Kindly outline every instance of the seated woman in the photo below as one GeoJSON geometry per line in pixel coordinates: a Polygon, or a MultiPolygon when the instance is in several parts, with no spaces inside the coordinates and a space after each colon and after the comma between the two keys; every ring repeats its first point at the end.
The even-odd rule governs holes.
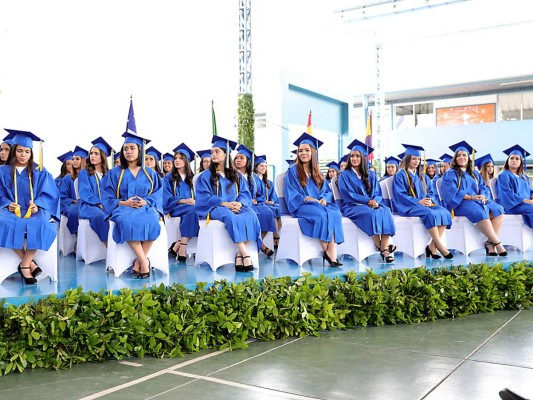
{"type": "Polygon", "coordinates": [[[530,180],[526,173],[525,158],[531,154],[519,146],[516,145],[504,151],[508,157],[504,166],[504,170],[499,174],[496,186],[497,192],[497,202],[503,206],[507,214],[521,214],[526,225],[533,229],[533,191],[531,188],[530,180]]]}
{"type": "Polygon", "coordinates": [[[61,181],[67,174],[71,174],[72,172],[72,160],[73,152],[69,151],[58,157],[56,158],[62,163],[60,171],[60,175],[57,176],[54,180],[58,188],[60,187],[61,181]]]}
{"type": "MultiPolygon", "coordinates": [[[[490,189],[490,181],[496,177],[494,162],[490,154],[487,154],[481,157],[480,157],[475,160],[475,165],[480,173],[484,181],[486,186],[490,189]]],[[[489,200],[494,200],[491,190],[488,190],[488,196],[489,200]]]]}
{"type": "MultiPolygon", "coordinates": [[[[277,231],[276,226],[274,213],[266,204],[257,201],[257,188],[252,165],[254,156],[249,148],[241,144],[237,148],[237,154],[235,155],[234,162],[236,168],[243,176],[247,182],[250,191],[253,211],[257,214],[261,228],[261,237],[263,240],[267,233],[271,232],[275,233],[277,231]]],[[[274,251],[270,249],[262,242],[261,245],[261,251],[268,257],[274,256],[274,251]]]]}
{"type": "Polygon", "coordinates": [[[258,250],[261,246],[260,225],[256,213],[252,210],[251,196],[246,179],[235,168],[231,159],[230,151],[236,147],[236,143],[214,134],[212,141],[213,145],[211,152],[211,163],[208,169],[198,175],[196,183],[196,205],[199,218],[207,219],[206,223],[213,219],[223,222],[229,235],[237,247],[237,254],[235,258],[235,266],[237,271],[252,271],[254,267],[246,247],[249,241],[256,242],[258,250]]]}
{"type": "Polygon", "coordinates": [[[399,215],[410,217],[419,217],[433,240],[426,248],[426,257],[431,257],[435,259],[439,259],[441,255],[436,254],[437,249],[446,259],[453,259],[453,254],[445,246],[442,240],[446,227],[451,225],[452,221],[450,213],[444,208],[437,205],[435,192],[428,176],[422,173],[420,169],[421,155],[422,147],[413,145],[402,145],[406,148],[399,171],[394,175],[392,195],[393,204],[399,215]]]}
{"type": "Polygon", "coordinates": [[[161,176],[153,170],[145,167],[142,158],[144,144],[148,141],[129,133],[123,133],[125,140],[120,153],[120,166],[113,168],[104,178],[103,182],[102,203],[109,219],[115,223],[113,231],[113,240],[119,244],[127,242],[137,257],[133,264],[132,275],[142,279],[150,277],[150,261],[147,256],[154,242],[160,234],[160,219],[163,215],[162,210],[163,191],[161,176]]]}
{"type": "Polygon", "coordinates": [[[386,170],[386,172],[380,180],[381,181],[393,176],[397,173],[400,164],[400,160],[395,157],[394,158],[393,156],[385,158],[386,170]]]}
{"type": "Polygon", "coordinates": [[[438,175],[434,178],[434,181],[436,181],[441,178],[442,178],[445,173],[450,169],[450,163],[452,159],[453,158],[449,155],[445,153],[440,158],[441,161],[439,167],[439,171],[438,175]]]}
{"type": "Polygon", "coordinates": [[[197,151],[198,156],[200,157],[200,167],[199,165],[198,173],[208,170],[211,163],[211,151],[210,149],[208,150],[203,150],[197,151]]]}
{"type": "Polygon", "coordinates": [[[454,153],[449,170],[443,176],[440,192],[444,206],[458,216],[466,216],[488,239],[485,245],[486,254],[492,256],[500,255],[505,257],[507,253],[497,236],[503,221],[504,210],[502,206],[489,199],[489,190],[479,172],[475,171],[469,155],[476,152],[465,140],[449,147],[454,153]]]}
{"type": "Polygon", "coordinates": [[[109,171],[107,157],[111,154],[112,148],[101,136],[91,142],[93,145],[90,150],[88,161],[85,168],[78,174],[79,210],[79,218],[89,220],[90,227],[98,236],[100,240],[107,246],[109,227],[109,223],[106,218],[102,203],[102,180],[109,171]]]}
{"type": "Polygon", "coordinates": [[[173,167],[174,159],[174,155],[170,153],[165,153],[163,156],[163,175],[165,175],[172,171],[173,167]]]}
{"type": "Polygon", "coordinates": [[[71,234],[77,234],[79,213],[78,206],[78,195],[75,188],[75,182],[78,177],[79,172],[85,167],[86,159],[88,155],[87,151],[77,145],[73,151],[72,160],[72,173],[64,177],[61,181],[59,188],[60,194],[61,214],[67,216],[67,227],[71,234]]]}
{"type": "Polygon", "coordinates": [[[425,174],[429,177],[431,182],[434,183],[438,179],[437,176],[438,176],[437,171],[437,160],[431,159],[426,159],[425,165],[426,169],[425,174]]]}
{"type": "Polygon", "coordinates": [[[145,160],[145,164],[147,168],[150,168],[158,173],[161,178],[164,176],[159,162],[160,162],[162,155],[162,153],[152,146],[147,149],[146,148],[145,160]]]}
{"type": "Polygon", "coordinates": [[[13,249],[21,259],[18,269],[22,279],[27,284],[33,284],[37,282],[36,278],[42,271],[33,260],[37,250],[48,250],[56,238],[56,224],[50,222],[51,217],[59,222],[59,193],[53,178],[42,165],[35,165],[33,157],[33,141],[41,141],[38,137],[30,132],[9,130],[12,138],[12,144],[7,164],[0,166],[0,247],[13,249]]]}
{"type": "Polygon", "coordinates": [[[178,262],[186,262],[187,258],[187,244],[192,237],[197,237],[199,232],[199,224],[196,210],[193,186],[193,172],[190,165],[190,161],[194,159],[196,153],[183,143],[174,149],[174,159],[172,171],[166,175],[163,180],[163,211],[165,215],[169,214],[172,217],[180,217],[180,230],[181,238],[170,246],[168,252],[173,258],[177,258],[178,262]]]}
{"type": "Polygon", "coordinates": [[[7,163],[9,156],[10,149],[12,144],[12,140],[4,138],[0,145],[0,165],[3,165],[7,163]]]}
{"type": "Polygon", "coordinates": [[[373,239],[376,248],[380,253],[383,261],[389,263],[394,262],[393,252],[396,246],[389,245],[389,238],[395,234],[395,226],[392,214],[389,208],[385,207],[382,203],[381,189],[375,173],[367,168],[367,157],[375,150],[356,139],[347,147],[351,150],[347,167],[340,175],[338,180],[339,190],[343,198],[342,214],[353,221],[356,226],[373,239]]]}
{"type": "Polygon", "coordinates": [[[275,191],[273,182],[268,179],[267,168],[267,162],[266,155],[256,156],[254,161],[255,197],[252,201],[256,201],[257,205],[263,205],[269,208],[273,215],[276,225],[276,229],[273,233],[274,250],[278,248],[280,238],[279,234],[281,227],[281,211],[278,197],[275,191]]]}
{"type": "Polygon", "coordinates": [[[289,212],[294,217],[298,218],[299,225],[303,234],[310,237],[319,239],[323,252],[323,265],[326,260],[332,268],[343,265],[337,259],[337,245],[344,242],[344,234],[342,228],[342,215],[333,201],[332,192],[326,188],[325,180],[319,169],[317,150],[323,143],[311,135],[304,133],[293,144],[298,146],[296,162],[287,169],[284,186],[284,192],[289,212]]]}
{"type": "Polygon", "coordinates": [[[338,163],[334,161],[333,161],[325,165],[328,167],[328,170],[325,178],[327,186],[331,183],[332,179],[337,177],[338,178],[340,171],[340,167],[338,163]]]}

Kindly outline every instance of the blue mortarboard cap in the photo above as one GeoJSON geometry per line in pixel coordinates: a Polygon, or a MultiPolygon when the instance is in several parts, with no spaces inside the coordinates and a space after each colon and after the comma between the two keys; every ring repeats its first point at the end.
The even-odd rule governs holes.
{"type": "Polygon", "coordinates": [[[69,151],[61,155],[56,158],[63,163],[68,160],[71,160],[73,156],[73,152],[71,151],[69,151]]]}
{"type": "Polygon", "coordinates": [[[403,144],[401,145],[405,147],[404,157],[405,155],[409,155],[417,157],[421,157],[421,151],[424,151],[424,148],[420,146],[407,144],[403,144]]]}
{"type": "Polygon", "coordinates": [[[343,162],[347,162],[349,155],[350,154],[347,154],[343,155],[339,161],[339,165],[343,162]]]}
{"type": "Polygon", "coordinates": [[[483,156],[476,159],[475,162],[475,166],[479,169],[481,169],[483,165],[484,165],[490,162],[493,163],[495,162],[490,154],[487,154],[483,156]]]}
{"type": "Polygon", "coordinates": [[[9,144],[7,145],[12,146],[12,139],[5,139],[10,136],[9,135],[5,137],[1,143],[3,144],[4,143],[9,144]]]}
{"type": "Polygon", "coordinates": [[[114,161],[115,160],[120,158],[120,152],[116,152],[118,153],[115,153],[113,159],[114,157],[114,161]]]}
{"type": "Polygon", "coordinates": [[[246,156],[248,160],[252,160],[252,155],[253,153],[249,148],[242,144],[240,144],[237,148],[237,154],[241,154],[246,156]]]}
{"type": "Polygon", "coordinates": [[[174,149],[173,148],[174,153],[181,153],[185,155],[189,161],[192,161],[194,159],[195,153],[193,150],[188,147],[185,143],[181,143],[181,144],[174,149]]]}
{"type": "Polygon", "coordinates": [[[465,141],[462,141],[448,147],[455,153],[459,151],[463,151],[467,153],[468,154],[474,153],[477,151],[465,141]]]}
{"type": "Polygon", "coordinates": [[[163,153],[163,160],[166,161],[173,161],[174,157],[173,154],[169,153],[165,153],[164,155],[163,153]]]}
{"type": "Polygon", "coordinates": [[[446,154],[444,154],[440,156],[440,160],[443,162],[450,163],[453,157],[445,153],[446,154]]]}
{"type": "Polygon", "coordinates": [[[161,159],[162,153],[154,147],[152,146],[146,149],[146,155],[150,155],[154,157],[156,160],[160,160],[161,159]]]}
{"type": "Polygon", "coordinates": [[[287,159],[285,160],[289,166],[293,165],[295,161],[295,159],[287,159]]]}
{"type": "Polygon", "coordinates": [[[15,130],[6,128],[5,130],[9,132],[9,133],[4,139],[5,142],[11,140],[12,145],[18,145],[29,148],[33,148],[33,141],[41,141],[41,139],[31,132],[15,130]]]}
{"type": "Polygon", "coordinates": [[[137,135],[133,134],[129,132],[126,132],[121,135],[125,138],[124,144],[125,143],[133,143],[138,145],[141,146],[143,145],[143,139],[146,145],[147,144],[152,140],[145,139],[137,135]]]}
{"type": "Polygon", "coordinates": [[[212,147],[218,147],[227,151],[228,153],[228,145],[230,149],[230,151],[235,149],[237,145],[237,143],[233,141],[224,138],[217,135],[213,135],[211,143],[212,143],[212,147]]]}
{"type": "Polygon", "coordinates": [[[104,152],[106,156],[109,156],[113,150],[111,146],[101,137],[98,137],[98,138],[92,141],[93,146],[103,151],[104,152]]]}
{"type": "Polygon", "coordinates": [[[267,158],[266,155],[261,155],[257,156],[257,155],[255,156],[254,167],[258,165],[258,164],[265,163],[267,162],[267,158]]]}
{"type": "Polygon", "coordinates": [[[438,160],[432,159],[427,159],[425,161],[427,166],[428,165],[436,165],[438,162],[438,160]]]}
{"type": "Polygon", "coordinates": [[[366,157],[374,151],[374,149],[363,142],[360,141],[356,139],[355,139],[346,147],[351,151],[359,151],[366,157]]]}
{"type": "Polygon", "coordinates": [[[399,160],[403,160],[405,157],[406,153],[404,152],[399,154],[398,153],[398,157],[401,159],[399,160]]]}
{"type": "Polygon", "coordinates": [[[207,157],[211,158],[211,149],[206,149],[208,150],[200,150],[196,152],[201,159],[207,157]]]}
{"type": "Polygon", "coordinates": [[[336,169],[334,170],[340,171],[340,167],[338,163],[334,161],[331,162],[325,165],[329,168],[336,169]]]}
{"type": "Polygon", "coordinates": [[[531,154],[528,152],[520,146],[519,145],[515,145],[503,151],[507,156],[513,155],[519,155],[523,160],[531,154]]]}
{"type": "Polygon", "coordinates": [[[394,156],[390,156],[390,157],[385,158],[385,163],[388,164],[393,164],[397,166],[399,166],[399,165],[401,161],[395,157],[394,156]]]}
{"type": "Polygon", "coordinates": [[[83,158],[87,158],[88,156],[88,151],[78,146],[76,146],[73,152],[73,156],[78,156],[83,158]]]}
{"type": "Polygon", "coordinates": [[[322,146],[323,142],[319,140],[315,137],[307,133],[304,133],[298,137],[293,144],[298,147],[301,144],[307,144],[311,146],[316,150],[321,146],[322,146]]]}

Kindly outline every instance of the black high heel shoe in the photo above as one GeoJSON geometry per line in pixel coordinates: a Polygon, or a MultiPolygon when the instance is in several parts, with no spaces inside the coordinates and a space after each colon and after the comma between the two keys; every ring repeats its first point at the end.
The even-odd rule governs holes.
{"type": "MultiPolygon", "coordinates": [[[[177,261],[180,263],[185,263],[187,260],[187,256],[181,256],[178,254],[177,255],[177,261]]],[[[184,245],[180,240],[178,248],[178,252],[179,252],[179,250],[182,246],[185,247],[187,246],[186,242],[184,245]]]]}
{"type": "Polygon", "coordinates": [[[42,272],[42,270],[34,260],[31,261],[36,265],[36,267],[32,272],[32,276],[33,278],[37,278],[42,272]]]}
{"type": "Polygon", "coordinates": [[[279,246],[279,242],[280,238],[279,236],[275,237],[273,239],[274,246],[274,250],[277,250],[279,246]]]}
{"type": "Polygon", "coordinates": [[[237,254],[235,257],[235,268],[237,272],[246,272],[244,265],[242,261],[243,261],[243,256],[237,254]],[[239,264],[237,261],[240,257],[241,261],[239,264]]]}
{"type": "MultiPolygon", "coordinates": [[[[143,273],[139,271],[138,276],[138,278],[143,279],[149,278],[150,277],[150,273],[151,263],[149,258],[147,258],[149,264],[148,265],[148,272],[143,273]]],[[[140,264],[139,267],[140,269],[140,264]]]]}
{"type": "Polygon", "coordinates": [[[168,250],[168,255],[175,259],[178,255],[177,253],[174,249],[174,247],[177,242],[178,241],[176,241],[172,243],[168,250]]]}
{"type": "Polygon", "coordinates": [[[265,246],[265,248],[260,250],[262,251],[260,252],[262,252],[268,257],[270,257],[274,255],[275,254],[273,250],[265,246]]]}
{"type": "Polygon", "coordinates": [[[387,249],[381,250],[380,253],[382,260],[383,261],[387,263],[393,263],[395,260],[394,255],[393,257],[387,247],[387,249]],[[384,255],[384,253],[388,253],[388,255],[384,255]]]}
{"type": "Polygon", "coordinates": [[[428,245],[427,247],[426,245],[425,252],[426,258],[440,259],[441,257],[440,255],[432,253],[428,245]]]}
{"type": "Polygon", "coordinates": [[[489,256],[498,256],[498,253],[494,251],[493,252],[489,252],[489,246],[493,244],[492,243],[488,241],[484,243],[486,244],[485,245],[486,255],[489,256]]]}
{"type": "Polygon", "coordinates": [[[508,255],[507,251],[505,251],[501,253],[497,253],[496,250],[496,246],[500,245],[501,243],[501,241],[497,243],[487,242],[490,245],[494,246],[494,251],[495,249],[494,255],[496,255],[504,257],[508,255]]]}
{"type": "Polygon", "coordinates": [[[390,253],[392,253],[396,251],[397,248],[398,247],[393,244],[389,244],[388,247],[389,254],[390,253]]]}
{"type": "Polygon", "coordinates": [[[37,282],[37,281],[33,276],[31,277],[27,277],[23,274],[22,270],[30,270],[30,268],[29,266],[25,267],[21,267],[21,264],[19,264],[17,269],[20,275],[25,284],[36,284],[37,282]]]}
{"type": "Polygon", "coordinates": [[[243,271],[245,272],[249,272],[254,270],[254,268],[253,264],[251,260],[251,258],[248,254],[248,256],[241,256],[243,261],[243,271]],[[250,263],[249,265],[245,265],[244,262],[245,259],[250,259],[250,263]]]}
{"type": "Polygon", "coordinates": [[[331,259],[325,250],[323,253],[323,265],[324,267],[325,261],[329,261],[328,262],[331,267],[338,267],[344,265],[337,260],[331,260],[331,259]]]}
{"type": "Polygon", "coordinates": [[[453,259],[454,255],[453,254],[450,250],[448,250],[448,254],[447,255],[443,255],[444,258],[447,259],[453,259]]]}

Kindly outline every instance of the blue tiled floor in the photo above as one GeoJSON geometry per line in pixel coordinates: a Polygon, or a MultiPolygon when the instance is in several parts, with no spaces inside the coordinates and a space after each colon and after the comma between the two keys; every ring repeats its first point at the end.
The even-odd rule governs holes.
{"type": "MultiPolygon", "coordinates": [[[[377,253],[360,262],[348,257],[341,258],[344,265],[340,268],[322,267],[322,259],[314,259],[300,267],[291,261],[284,260],[276,261],[260,254],[260,266],[250,273],[236,272],[232,265],[222,266],[214,273],[207,264],[196,267],[171,261],[169,277],[157,270],[153,271],[150,278],[143,280],[132,278],[128,270],[121,277],[115,278],[113,273],[106,273],[104,260],[87,265],[82,261],[77,261],[73,254],[58,258],[58,282],[52,282],[47,278],[40,279],[37,285],[24,285],[18,275],[13,275],[5,280],[0,286],[0,298],[5,298],[8,304],[22,304],[33,298],[35,299],[53,294],[62,294],[67,290],[81,286],[85,291],[116,290],[127,288],[139,289],[145,286],[179,283],[192,288],[199,282],[211,283],[215,281],[224,279],[237,282],[251,278],[260,279],[269,276],[278,277],[282,276],[299,277],[306,271],[316,275],[323,274],[332,276],[341,275],[349,271],[363,272],[371,268],[378,273],[394,269],[419,267],[425,265],[431,268],[455,265],[466,265],[470,263],[492,263],[501,262],[505,265],[522,260],[533,260],[533,250],[523,253],[509,248],[509,257],[486,257],[483,250],[474,251],[468,258],[457,252],[453,260],[434,260],[421,257],[414,259],[397,252],[395,264],[384,264],[377,253]]],[[[190,257],[189,264],[194,263],[190,257]]]]}

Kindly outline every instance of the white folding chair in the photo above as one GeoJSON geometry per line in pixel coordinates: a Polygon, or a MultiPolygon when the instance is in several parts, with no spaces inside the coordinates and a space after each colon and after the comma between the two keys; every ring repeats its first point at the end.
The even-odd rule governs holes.
{"type": "MultiPolygon", "coordinates": [[[[44,274],[48,276],[53,281],[58,281],[57,264],[57,236],[50,248],[46,251],[42,250],[37,250],[34,260],[42,270],[44,274]]],[[[2,283],[6,278],[15,273],[18,273],[18,266],[21,261],[20,257],[11,249],[4,248],[0,248],[0,258],[2,261],[2,268],[0,268],[0,283],[2,283]]],[[[42,280],[42,274],[37,279],[42,280]]]]}
{"type": "MultiPolygon", "coordinates": [[[[108,271],[113,270],[115,277],[118,277],[131,266],[136,257],[135,254],[128,243],[117,244],[113,239],[113,230],[115,225],[114,221],[110,221],[106,263],[106,270],[108,271]]],[[[160,227],[161,229],[159,237],[155,240],[147,257],[150,259],[152,268],[158,269],[167,274],[169,273],[169,264],[167,252],[167,245],[166,230],[163,221],[160,221],[160,227]]]]}
{"type": "Polygon", "coordinates": [[[62,215],[60,219],[59,230],[58,234],[59,250],[62,256],[66,256],[74,252],[77,240],[76,234],[71,234],[67,226],[68,219],[66,216],[62,215]]]}
{"type": "Polygon", "coordinates": [[[107,249],[96,233],[91,227],[88,219],[79,219],[78,231],[76,260],[83,260],[87,265],[97,261],[106,259],[107,249]]]}
{"type": "MultiPolygon", "coordinates": [[[[467,256],[473,251],[485,248],[486,237],[477,229],[475,225],[470,222],[467,217],[461,216],[454,216],[451,227],[447,233],[447,239],[446,243],[448,248],[456,250],[467,256]]],[[[441,193],[442,177],[436,181],[436,186],[439,197],[442,201],[441,193]]]]}
{"type": "MultiPolygon", "coordinates": [[[[342,227],[344,234],[344,242],[338,246],[337,253],[340,255],[348,254],[358,261],[361,261],[376,252],[374,243],[371,237],[369,236],[359,228],[348,218],[342,216],[342,227]]],[[[330,185],[333,195],[335,201],[339,207],[339,209],[342,209],[343,198],[337,185],[337,177],[334,177],[331,181],[330,185]]]]}
{"type": "Polygon", "coordinates": [[[313,238],[303,235],[299,226],[298,219],[289,215],[285,200],[284,191],[284,182],[286,173],[284,172],[276,177],[276,191],[278,195],[282,212],[281,218],[282,222],[282,227],[280,231],[280,238],[277,252],[275,257],[276,261],[284,259],[288,259],[292,260],[301,266],[306,262],[314,258],[321,258],[323,252],[318,239],[313,238]]]}
{"type": "Polygon", "coordinates": [[[394,243],[397,247],[397,251],[402,252],[413,258],[416,258],[423,254],[424,254],[426,246],[431,242],[431,237],[424,225],[419,217],[404,217],[397,214],[392,198],[392,194],[393,176],[380,182],[383,197],[390,200],[391,208],[396,228],[396,233],[394,237],[394,243]]]}
{"type": "MultiPolygon", "coordinates": [[[[181,239],[180,225],[181,217],[171,217],[167,214],[164,219],[165,223],[165,227],[167,234],[167,249],[175,242],[181,239]]],[[[194,237],[188,241],[187,246],[187,257],[191,256],[195,254],[197,250],[197,244],[198,238],[194,237]]]]}
{"type": "MultiPolygon", "coordinates": [[[[523,252],[524,252],[533,247],[533,229],[530,228],[524,223],[522,215],[506,214],[505,213],[503,222],[499,233],[499,237],[503,245],[507,245],[512,246],[523,252]]],[[[497,200],[497,176],[490,181],[490,187],[493,194],[493,198],[497,200]]]]}

